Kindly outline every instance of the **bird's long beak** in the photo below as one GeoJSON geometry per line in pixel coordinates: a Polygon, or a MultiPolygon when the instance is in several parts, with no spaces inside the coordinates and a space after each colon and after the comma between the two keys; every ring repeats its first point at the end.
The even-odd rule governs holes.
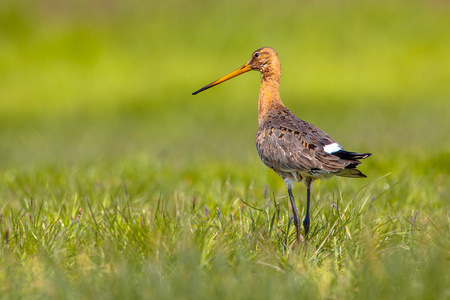
{"type": "Polygon", "coordinates": [[[207,85],[193,93],[191,94],[194,95],[195,95],[205,90],[221,83],[239,75],[247,72],[252,70],[252,69],[248,63],[245,63],[243,66],[238,69],[211,83],[207,85]]]}

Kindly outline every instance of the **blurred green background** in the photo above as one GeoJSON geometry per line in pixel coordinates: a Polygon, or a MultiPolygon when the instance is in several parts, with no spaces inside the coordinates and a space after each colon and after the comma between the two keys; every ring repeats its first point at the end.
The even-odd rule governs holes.
{"type": "Polygon", "coordinates": [[[373,162],[399,153],[412,157],[448,154],[450,142],[448,138],[450,107],[450,5],[445,1],[282,1],[157,1],[1,1],[0,10],[0,166],[24,166],[32,164],[69,163],[140,154],[173,164],[207,156],[215,159],[257,161],[254,143],[257,120],[258,73],[251,73],[194,97],[192,92],[243,64],[257,47],[268,46],[277,49],[282,66],[281,96],[285,104],[299,117],[319,126],[350,150],[374,152],[373,162]]]}
{"type": "MultiPolygon", "coordinates": [[[[441,0],[347,1],[318,0],[310,1],[221,1],[42,1],[0,1],[0,212],[2,287],[18,297],[25,295],[55,295],[59,287],[72,297],[108,295],[119,286],[126,296],[137,280],[141,283],[137,288],[142,294],[167,284],[167,295],[189,295],[186,291],[213,288],[222,299],[236,287],[246,291],[244,299],[254,291],[282,299],[313,283],[309,294],[315,295],[318,286],[325,297],[335,290],[334,299],[373,295],[373,299],[429,295],[448,296],[448,256],[450,145],[450,2],[441,0]],[[290,212],[283,181],[260,162],[253,142],[257,126],[257,101],[260,78],[254,71],[193,97],[191,93],[242,65],[253,51],[265,45],[277,50],[282,66],[281,99],[300,118],[319,126],[348,150],[374,153],[359,167],[369,178],[358,180],[336,179],[315,183],[312,194],[315,235],[305,257],[296,256],[281,239],[288,225],[290,212]],[[281,207],[280,233],[265,234],[266,222],[256,229],[253,217],[266,210],[245,209],[241,199],[262,208],[267,201],[264,192],[266,183],[277,210],[281,207]],[[334,232],[336,214],[332,204],[344,210],[337,220],[344,225],[334,232]],[[205,205],[211,210],[210,218],[203,213],[205,205]],[[222,284],[225,277],[236,284],[222,284]],[[197,200],[197,209],[191,207],[193,198],[197,200]]],[[[304,186],[295,190],[300,211],[304,212],[304,186]]]]}

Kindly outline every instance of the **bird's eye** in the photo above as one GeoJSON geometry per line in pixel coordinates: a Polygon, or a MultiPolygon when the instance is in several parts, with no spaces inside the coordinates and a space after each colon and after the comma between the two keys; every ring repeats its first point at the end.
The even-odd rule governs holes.
{"type": "Polygon", "coordinates": [[[259,53],[255,53],[254,56],[256,58],[258,58],[259,57],[259,53]]]}

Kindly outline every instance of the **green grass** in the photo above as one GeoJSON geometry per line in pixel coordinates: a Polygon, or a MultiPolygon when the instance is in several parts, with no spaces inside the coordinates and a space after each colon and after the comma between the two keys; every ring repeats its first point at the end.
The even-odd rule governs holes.
{"type": "MultiPolygon", "coordinates": [[[[351,299],[449,299],[450,222],[449,207],[450,144],[448,137],[450,106],[449,5],[441,1],[292,2],[287,0],[275,3],[265,1],[195,2],[170,1],[159,4],[135,2],[48,2],[8,1],[0,4],[0,298],[251,299],[351,299]],[[281,98],[298,116],[324,129],[347,149],[374,153],[360,167],[368,179],[335,178],[313,184],[311,241],[308,247],[295,247],[295,233],[283,181],[259,161],[254,145],[257,117],[258,74],[253,72],[194,97],[190,93],[243,64],[252,52],[263,45],[277,49],[283,69],[281,98]]],[[[304,214],[306,190],[301,183],[293,190],[302,218],[304,214]]]]}

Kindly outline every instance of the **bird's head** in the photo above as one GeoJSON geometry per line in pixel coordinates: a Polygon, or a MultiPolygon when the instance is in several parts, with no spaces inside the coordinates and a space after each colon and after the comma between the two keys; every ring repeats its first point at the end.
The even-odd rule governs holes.
{"type": "Polygon", "coordinates": [[[280,74],[280,65],[277,53],[274,49],[268,47],[264,47],[259,49],[255,51],[247,62],[242,66],[236,70],[207,85],[193,93],[193,95],[197,94],[205,90],[237,76],[252,70],[256,70],[260,71],[263,77],[270,77],[273,73],[280,74]]]}

